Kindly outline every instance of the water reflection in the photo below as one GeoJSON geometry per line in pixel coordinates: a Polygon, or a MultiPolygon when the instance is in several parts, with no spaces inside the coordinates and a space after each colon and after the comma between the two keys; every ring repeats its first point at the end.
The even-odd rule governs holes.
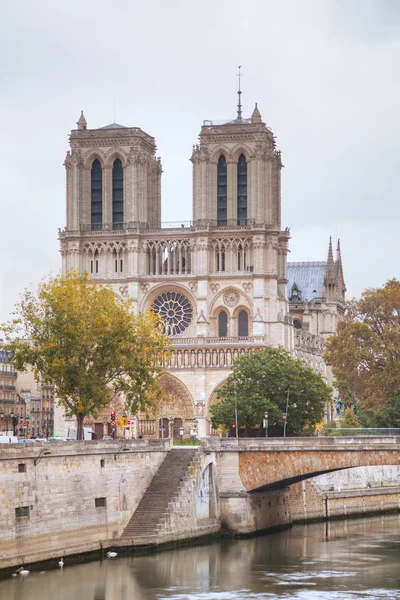
{"type": "Polygon", "coordinates": [[[244,540],[225,540],[201,547],[180,549],[147,556],[121,558],[71,566],[66,565],[62,570],[34,573],[25,578],[13,578],[0,582],[0,600],[28,600],[39,598],[43,600],[154,600],[198,600],[265,599],[278,598],[304,600],[400,599],[399,559],[400,555],[400,515],[345,521],[297,526],[281,533],[244,540]]]}

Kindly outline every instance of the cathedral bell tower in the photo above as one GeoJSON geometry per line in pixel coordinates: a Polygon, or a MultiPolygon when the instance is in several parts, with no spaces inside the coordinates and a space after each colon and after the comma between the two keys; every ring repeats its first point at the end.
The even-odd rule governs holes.
{"type": "MultiPolygon", "coordinates": [[[[99,258],[88,260],[82,252],[82,233],[104,234],[138,228],[143,225],[157,227],[161,226],[161,160],[155,156],[156,146],[154,138],[137,127],[127,127],[115,123],[96,129],[89,129],[82,110],[76,129],[72,130],[70,136],[70,148],[65,159],[66,177],[66,226],[68,240],[62,246],[64,272],[72,268],[97,272],[92,264],[96,264],[99,272],[99,258]]],[[[96,248],[97,252],[110,250],[109,248],[96,248]]],[[[107,274],[105,260],[102,273],[107,274]]],[[[121,263],[124,270],[127,266],[121,263]]]]}
{"type": "Polygon", "coordinates": [[[220,226],[240,226],[256,224],[266,224],[280,227],[281,219],[281,183],[280,174],[282,166],[280,153],[276,148],[274,134],[262,121],[261,115],[256,103],[250,120],[241,117],[241,105],[239,101],[236,120],[223,122],[213,121],[204,121],[199,138],[199,144],[194,146],[191,160],[193,164],[193,219],[196,224],[203,224],[207,222],[220,226]]]}

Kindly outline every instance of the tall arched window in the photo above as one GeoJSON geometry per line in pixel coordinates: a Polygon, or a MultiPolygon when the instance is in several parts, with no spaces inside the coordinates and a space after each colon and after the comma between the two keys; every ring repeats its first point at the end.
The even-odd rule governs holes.
{"type": "Polygon", "coordinates": [[[217,173],[217,224],[223,226],[227,225],[227,165],[226,161],[225,156],[221,155],[218,160],[217,173]]]}
{"type": "Polygon", "coordinates": [[[246,337],[249,335],[248,318],[248,313],[244,310],[243,310],[239,312],[238,319],[238,336],[241,337],[246,337]]]}
{"type": "Polygon", "coordinates": [[[102,168],[99,160],[97,159],[93,161],[91,171],[91,230],[100,230],[102,227],[102,168]]]}
{"type": "Polygon", "coordinates": [[[228,331],[228,316],[226,312],[225,311],[221,311],[218,316],[218,336],[221,337],[227,337],[228,331]]]}
{"type": "Polygon", "coordinates": [[[247,219],[247,164],[245,156],[242,153],[239,157],[237,167],[237,215],[238,225],[246,225],[247,219]]]}
{"type": "Polygon", "coordinates": [[[123,190],[123,167],[120,159],[116,159],[113,164],[112,177],[112,223],[113,229],[123,229],[124,213],[123,190]]]}

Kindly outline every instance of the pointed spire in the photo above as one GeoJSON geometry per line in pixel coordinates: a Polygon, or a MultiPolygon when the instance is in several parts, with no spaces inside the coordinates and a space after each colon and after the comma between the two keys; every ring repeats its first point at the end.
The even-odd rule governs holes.
{"type": "Polygon", "coordinates": [[[83,110],[82,109],[81,114],[79,120],[77,121],[78,129],[79,130],[86,130],[87,128],[87,123],[85,118],[83,114],[83,110]]]}
{"type": "Polygon", "coordinates": [[[327,261],[325,272],[325,285],[331,284],[329,285],[335,284],[336,280],[336,273],[335,264],[333,256],[332,241],[332,237],[330,236],[327,261]]]}
{"type": "Polygon", "coordinates": [[[333,264],[334,262],[333,256],[332,241],[332,237],[331,235],[329,241],[328,256],[328,260],[327,258],[328,265],[333,264]]]}
{"type": "Polygon", "coordinates": [[[256,123],[261,123],[262,121],[262,119],[260,111],[259,111],[257,103],[255,103],[255,107],[251,116],[251,121],[253,124],[256,123]]]}
{"type": "Polygon", "coordinates": [[[241,74],[241,66],[239,66],[238,69],[239,69],[238,76],[239,81],[238,94],[237,116],[237,120],[242,120],[242,113],[241,96],[242,92],[241,91],[240,80],[242,75],[241,74]]]}
{"type": "Polygon", "coordinates": [[[338,239],[337,244],[337,248],[336,252],[337,262],[340,262],[341,264],[341,252],[340,239],[338,239]]]}

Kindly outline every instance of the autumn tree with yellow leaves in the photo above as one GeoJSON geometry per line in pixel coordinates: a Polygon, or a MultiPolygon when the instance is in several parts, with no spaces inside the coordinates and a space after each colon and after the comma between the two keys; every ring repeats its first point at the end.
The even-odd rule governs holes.
{"type": "Polygon", "coordinates": [[[346,401],[352,402],[356,399],[361,408],[378,412],[383,407],[399,406],[400,392],[400,281],[393,278],[382,287],[365,290],[360,299],[348,302],[344,318],[338,323],[337,332],[326,341],[324,358],[331,367],[342,397],[346,401]]]}
{"type": "Polygon", "coordinates": [[[111,289],[96,283],[85,274],[71,272],[64,276],[52,278],[40,284],[36,293],[25,291],[20,302],[16,306],[12,321],[2,326],[6,336],[7,349],[11,351],[11,360],[16,369],[24,371],[30,365],[33,369],[37,380],[54,385],[58,401],[66,410],[67,415],[77,417],[77,439],[82,439],[84,417],[93,416],[101,409],[108,406],[114,394],[123,393],[127,407],[133,412],[150,408],[155,402],[160,392],[159,381],[164,356],[168,351],[169,343],[157,316],[150,312],[136,316],[132,313],[129,301],[120,301],[111,289]]]}

